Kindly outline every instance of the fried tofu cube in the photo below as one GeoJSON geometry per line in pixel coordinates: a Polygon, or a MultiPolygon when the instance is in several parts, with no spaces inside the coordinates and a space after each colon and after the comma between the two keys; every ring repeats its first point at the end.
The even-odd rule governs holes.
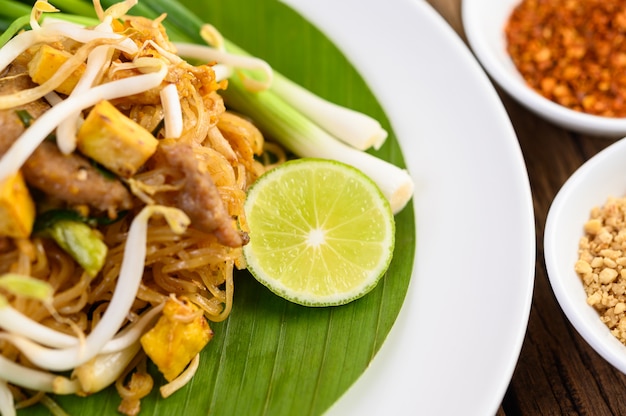
{"type": "Polygon", "coordinates": [[[16,238],[27,238],[31,233],[35,218],[36,211],[34,203],[21,173],[17,172],[16,174],[10,176],[0,183],[0,236],[6,236],[16,238]]]}
{"type": "Polygon", "coordinates": [[[201,310],[183,297],[179,299],[172,296],[167,301],[163,309],[162,315],[153,328],[144,334],[140,339],[141,344],[146,354],[156,365],[167,381],[171,381],[181,374],[191,361],[204,347],[212,339],[213,333],[201,310]]]}
{"type": "Polygon", "coordinates": [[[148,160],[157,149],[158,141],[152,134],[140,125],[122,113],[107,100],[100,102],[92,109],[77,133],[77,147],[83,154],[99,163],[120,176],[125,177],[130,177],[148,160]]]}
{"type": "MultiPolygon", "coordinates": [[[[60,50],[48,45],[42,45],[35,54],[33,58],[28,65],[29,74],[34,83],[42,84],[49,80],[72,55],[68,52],[60,50]]],[[[84,73],[86,65],[83,63],[54,90],[62,94],[69,95],[72,91],[84,73]]]]}

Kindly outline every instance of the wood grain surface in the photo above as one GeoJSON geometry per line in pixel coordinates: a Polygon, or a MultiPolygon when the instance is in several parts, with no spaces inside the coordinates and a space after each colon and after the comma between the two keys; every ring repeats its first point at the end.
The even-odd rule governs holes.
{"type": "MultiPolygon", "coordinates": [[[[508,415],[626,415],[626,376],[607,363],[581,338],[560,309],[549,284],[543,254],[543,232],[549,207],[557,192],[570,175],[585,161],[616,140],[581,135],[562,129],[532,114],[496,87],[514,126],[525,160],[533,195],[537,244],[535,283],[529,323],[519,359],[507,392],[498,411],[498,416],[508,415]]],[[[465,41],[461,11],[462,0],[427,0],[443,17],[465,41]]]]}

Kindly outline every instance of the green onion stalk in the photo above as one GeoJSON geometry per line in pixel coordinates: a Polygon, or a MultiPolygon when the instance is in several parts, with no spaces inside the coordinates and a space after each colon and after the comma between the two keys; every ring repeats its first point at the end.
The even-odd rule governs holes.
{"type": "MultiPolygon", "coordinates": [[[[367,152],[369,148],[379,149],[388,135],[377,121],[366,115],[326,101],[273,70],[265,63],[251,56],[244,50],[226,39],[209,35],[210,26],[176,0],[151,0],[137,3],[130,9],[129,14],[155,19],[165,13],[168,17],[162,22],[169,36],[179,49],[181,55],[193,45],[204,46],[204,49],[197,49],[186,58],[208,62],[216,61],[225,65],[217,65],[229,80],[229,86],[222,95],[228,107],[253,117],[261,130],[299,157],[319,157],[341,161],[357,168],[370,176],[389,200],[394,213],[401,211],[412,197],[414,185],[410,175],[404,170],[367,152]],[[220,59],[214,60],[217,53],[220,59]]],[[[91,2],[86,0],[57,0],[52,3],[61,12],[47,15],[87,25],[94,25],[98,22],[96,12],[91,2]]],[[[0,0],[0,19],[13,19],[17,22],[0,39],[8,38],[27,24],[27,17],[34,1],[0,0]]],[[[115,0],[102,0],[101,5],[106,9],[120,2],[115,0]]]]}

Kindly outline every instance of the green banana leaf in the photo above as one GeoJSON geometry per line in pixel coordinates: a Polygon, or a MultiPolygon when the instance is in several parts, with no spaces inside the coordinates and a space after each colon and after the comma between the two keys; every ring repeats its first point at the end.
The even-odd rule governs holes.
{"type": "MultiPolygon", "coordinates": [[[[362,374],[383,343],[403,303],[411,275],[416,240],[413,208],[411,202],[397,217],[396,251],[390,268],[377,287],[366,296],[345,306],[325,308],[308,308],[289,303],[275,296],[245,272],[238,273],[235,284],[235,301],[231,315],[225,322],[212,324],[215,336],[202,353],[200,367],[194,379],[185,387],[166,399],[160,397],[158,387],[165,382],[154,367],[150,367],[155,379],[155,387],[150,395],[142,401],[141,415],[193,416],[198,415],[232,416],[277,415],[322,415],[362,374]]],[[[252,54],[267,60],[276,70],[320,95],[335,102],[364,112],[377,118],[390,133],[388,141],[376,154],[403,167],[402,155],[384,112],[356,70],[323,34],[287,6],[274,0],[228,0],[198,1],[181,1],[205,20],[215,25],[226,37],[252,54]]],[[[120,401],[114,387],[87,398],[52,396],[69,415],[86,415],[115,414],[120,401]]],[[[49,413],[42,405],[19,411],[20,415],[44,415],[49,413]]]]}

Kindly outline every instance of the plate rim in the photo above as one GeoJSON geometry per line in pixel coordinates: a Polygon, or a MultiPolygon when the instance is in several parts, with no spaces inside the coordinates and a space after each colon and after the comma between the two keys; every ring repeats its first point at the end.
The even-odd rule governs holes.
{"type": "MultiPolygon", "coordinates": [[[[528,177],[516,136],[502,103],[487,76],[461,39],[434,9],[426,1],[391,0],[386,3],[384,11],[376,0],[322,0],[308,3],[304,0],[281,0],[301,14],[328,36],[361,74],[386,112],[406,158],[411,143],[402,120],[410,114],[401,110],[396,118],[392,99],[379,81],[380,75],[363,65],[367,51],[363,51],[365,42],[370,50],[381,52],[375,39],[368,38],[363,29],[376,20],[393,18],[396,31],[406,29],[411,34],[417,34],[408,26],[426,23],[436,32],[437,40],[461,60],[484,96],[480,98],[489,104],[489,108],[495,115],[497,129],[502,136],[499,140],[506,143],[505,152],[515,168],[516,184],[519,188],[519,218],[524,225],[519,228],[520,238],[524,240],[522,267],[518,277],[519,293],[510,332],[506,341],[508,350],[503,352],[502,367],[497,369],[497,380],[493,381],[491,391],[483,391],[481,396],[469,401],[453,400],[437,403],[437,391],[427,400],[420,400],[420,392],[407,400],[413,389],[431,389],[421,380],[408,376],[405,368],[399,367],[393,356],[403,349],[398,346],[407,340],[403,335],[416,333],[415,322],[410,322],[419,309],[414,303],[425,283],[420,266],[420,252],[425,249],[419,222],[424,213],[419,200],[414,205],[417,224],[417,248],[412,280],[402,310],[387,339],[368,369],[329,411],[329,415],[371,413],[391,410],[398,414],[413,414],[417,411],[426,414],[480,414],[495,413],[503,398],[518,360],[527,327],[534,285],[536,240],[532,199],[528,177]],[[391,373],[410,386],[383,386],[380,377],[391,373]],[[326,12],[331,6],[334,15],[329,18],[326,12]],[[354,7],[361,9],[358,15],[353,14],[354,7]],[[361,38],[362,44],[355,43],[353,38],[361,38]]],[[[416,199],[427,186],[419,176],[420,170],[416,168],[410,154],[406,164],[416,183],[416,199]]],[[[425,363],[418,357],[407,358],[406,367],[419,372],[418,366],[425,363]]],[[[400,49],[408,50],[416,45],[407,40],[401,41],[396,37],[400,49]]],[[[461,396],[467,395],[469,391],[463,391],[461,396]]]]}

